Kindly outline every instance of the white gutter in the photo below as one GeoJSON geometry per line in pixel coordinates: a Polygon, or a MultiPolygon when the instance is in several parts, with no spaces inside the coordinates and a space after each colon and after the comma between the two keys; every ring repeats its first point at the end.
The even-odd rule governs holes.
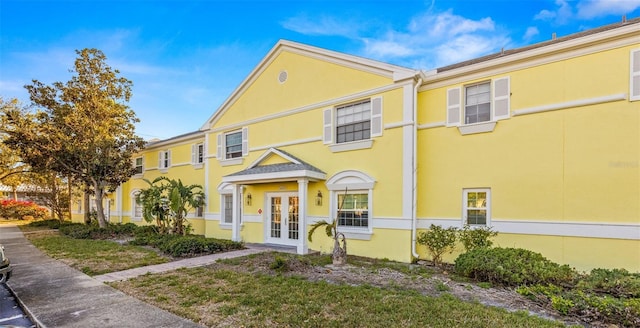
{"type": "Polygon", "coordinates": [[[412,239],[411,246],[412,256],[417,259],[420,259],[416,249],[417,221],[417,148],[417,141],[418,125],[417,118],[418,88],[421,86],[423,79],[419,78],[414,88],[413,109],[413,126],[414,130],[413,137],[413,161],[412,170],[413,168],[412,177],[413,182],[412,191],[412,239]]]}

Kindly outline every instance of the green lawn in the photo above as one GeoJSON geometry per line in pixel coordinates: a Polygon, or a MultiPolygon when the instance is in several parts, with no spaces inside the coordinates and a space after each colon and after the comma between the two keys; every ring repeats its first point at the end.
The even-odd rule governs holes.
{"type": "Polygon", "coordinates": [[[512,312],[475,303],[463,302],[448,294],[438,297],[425,296],[413,290],[398,288],[383,288],[368,286],[354,286],[347,284],[334,284],[322,281],[313,282],[301,277],[237,272],[212,266],[203,268],[183,269],[163,274],[146,275],[128,281],[111,283],[111,285],[144,301],[209,327],[448,327],[564,327],[561,323],[549,321],[520,312],[512,312]]]}
{"type": "Polygon", "coordinates": [[[55,233],[25,233],[26,237],[38,248],[53,258],[58,259],[75,268],[91,276],[133,268],[150,265],[164,263],[170,261],[152,250],[137,246],[121,245],[115,241],[74,239],[63,236],[60,236],[55,233]]]}

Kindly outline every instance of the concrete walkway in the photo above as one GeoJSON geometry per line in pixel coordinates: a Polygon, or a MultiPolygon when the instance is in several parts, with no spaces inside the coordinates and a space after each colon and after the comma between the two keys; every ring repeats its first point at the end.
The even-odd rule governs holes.
{"type": "Polygon", "coordinates": [[[192,267],[210,264],[221,258],[229,258],[273,250],[272,248],[261,246],[251,246],[244,250],[189,259],[164,264],[112,273],[92,278],[58,261],[52,259],[44,254],[29,242],[15,225],[0,225],[0,243],[5,246],[5,252],[14,266],[13,275],[8,284],[20,301],[39,327],[202,327],[195,323],[143,302],[125,294],[103,283],[107,281],[113,281],[126,279],[150,272],[160,272],[185,267],[192,267]]]}
{"type": "Polygon", "coordinates": [[[266,248],[261,248],[249,246],[246,249],[209,255],[175,261],[161,264],[142,267],[95,276],[93,278],[100,282],[109,282],[126,280],[149,273],[159,273],[174,270],[180,268],[188,268],[204,266],[215,263],[218,259],[226,259],[239,257],[264,252],[270,249],[266,248]]]}

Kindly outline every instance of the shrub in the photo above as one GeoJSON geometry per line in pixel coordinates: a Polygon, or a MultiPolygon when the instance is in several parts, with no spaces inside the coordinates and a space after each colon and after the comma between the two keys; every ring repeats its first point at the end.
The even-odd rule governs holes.
{"type": "Polygon", "coordinates": [[[145,233],[139,233],[131,244],[140,245],[149,245],[157,248],[166,254],[176,257],[190,257],[205,254],[212,254],[237,249],[243,249],[242,243],[219,239],[211,238],[206,238],[202,236],[190,235],[164,234],[159,234],[148,231],[145,233]]]}
{"type": "Polygon", "coordinates": [[[270,264],[269,268],[273,270],[279,272],[284,272],[289,271],[289,266],[288,261],[286,258],[279,256],[275,256],[274,261],[270,264]]]}
{"type": "Polygon", "coordinates": [[[456,241],[457,228],[453,227],[446,228],[432,224],[431,225],[428,231],[420,233],[417,239],[418,243],[427,247],[427,249],[432,256],[433,265],[439,266],[442,261],[442,255],[448,252],[451,253],[454,249],[456,241]]]}
{"type": "Polygon", "coordinates": [[[72,223],[68,222],[61,222],[60,220],[56,219],[49,219],[47,220],[42,220],[30,222],[27,226],[32,227],[46,227],[50,229],[58,229],[63,225],[68,225],[72,223]]]}
{"type": "Polygon", "coordinates": [[[459,231],[459,238],[467,252],[475,249],[482,248],[486,248],[491,247],[494,243],[489,239],[497,236],[498,232],[493,230],[489,227],[476,227],[472,228],[468,225],[465,225],[463,229],[459,231]]]}
{"type": "Polygon", "coordinates": [[[640,298],[617,298],[606,295],[595,295],[577,288],[564,289],[554,285],[537,285],[533,286],[523,286],[516,289],[518,293],[532,300],[544,305],[549,305],[555,310],[565,315],[570,315],[578,317],[587,322],[593,322],[597,321],[627,327],[636,327],[640,326],[640,298]]]}
{"type": "Polygon", "coordinates": [[[26,217],[36,220],[41,220],[47,217],[49,212],[46,208],[39,206],[32,202],[26,201],[6,200],[2,200],[0,203],[0,217],[7,219],[22,219],[26,217]]]}
{"type": "Polygon", "coordinates": [[[573,282],[577,273],[567,265],[560,265],[550,261],[538,253],[523,249],[509,248],[479,248],[460,255],[455,261],[455,270],[458,274],[481,281],[510,286],[538,284],[568,284],[573,282]]]}
{"type": "Polygon", "coordinates": [[[593,269],[590,274],[581,279],[577,285],[577,287],[583,290],[591,291],[597,293],[604,293],[619,297],[640,298],[640,273],[630,273],[624,269],[615,269],[611,270],[607,269],[593,269]]]}
{"type": "Polygon", "coordinates": [[[94,224],[89,225],[78,223],[72,223],[60,227],[60,233],[75,239],[108,239],[129,237],[133,236],[137,227],[134,223],[120,224],[110,224],[106,227],[102,228],[94,224]]]}

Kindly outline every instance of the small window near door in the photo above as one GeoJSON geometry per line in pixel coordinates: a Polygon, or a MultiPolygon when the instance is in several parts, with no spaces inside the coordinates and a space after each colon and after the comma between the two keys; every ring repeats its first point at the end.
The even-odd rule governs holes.
{"type": "Polygon", "coordinates": [[[369,227],[368,193],[359,193],[357,194],[338,194],[338,207],[342,206],[338,214],[338,226],[364,228],[369,227]]]}
{"type": "Polygon", "coordinates": [[[481,226],[488,226],[490,222],[490,189],[465,189],[463,193],[463,224],[481,226]]]}

